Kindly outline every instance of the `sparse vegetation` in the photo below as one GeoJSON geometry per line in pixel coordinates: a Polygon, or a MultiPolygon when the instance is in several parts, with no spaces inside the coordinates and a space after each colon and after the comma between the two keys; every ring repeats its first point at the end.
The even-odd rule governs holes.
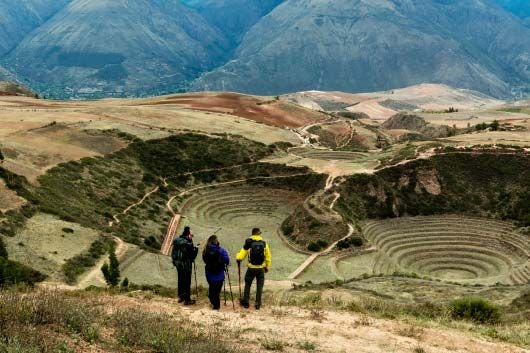
{"type": "Polygon", "coordinates": [[[285,346],[285,343],[279,340],[273,338],[269,338],[267,337],[263,339],[262,338],[261,343],[263,348],[269,351],[283,351],[285,346]]]}
{"type": "Polygon", "coordinates": [[[11,289],[0,291],[0,350],[7,352],[36,352],[49,353],[78,351],[82,347],[88,345],[97,350],[108,351],[110,346],[122,351],[136,351],[168,353],[185,351],[192,353],[221,353],[240,352],[237,348],[231,347],[216,338],[213,333],[207,333],[185,320],[177,319],[170,315],[158,314],[124,308],[110,312],[105,311],[99,296],[92,293],[85,294],[81,293],[71,294],[54,291],[32,291],[11,289]],[[113,330],[114,335],[102,335],[101,331],[113,330]]]}

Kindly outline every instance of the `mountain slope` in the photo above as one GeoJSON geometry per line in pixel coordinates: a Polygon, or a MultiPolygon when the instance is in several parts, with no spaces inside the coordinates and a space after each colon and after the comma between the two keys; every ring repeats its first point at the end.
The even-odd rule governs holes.
{"type": "Polygon", "coordinates": [[[524,21],[528,25],[530,25],[530,3],[526,0],[496,0],[497,3],[506,9],[513,13],[524,21]]]}
{"type": "Polygon", "coordinates": [[[475,89],[496,96],[510,95],[511,88],[530,81],[530,30],[503,9],[487,0],[443,1],[430,0],[419,2],[400,0],[369,1],[365,0],[288,0],[274,9],[269,15],[261,19],[246,35],[237,51],[235,58],[223,67],[204,75],[194,83],[193,89],[233,89],[262,94],[289,92],[312,89],[356,92],[396,88],[424,82],[446,83],[457,87],[475,89]]]}
{"type": "Polygon", "coordinates": [[[233,45],[237,45],[248,30],[264,16],[285,0],[185,0],[184,2],[189,6],[194,8],[212,24],[221,30],[230,40],[233,45]]]}
{"type": "Polygon", "coordinates": [[[3,0],[0,6],[0,56],[4,55],[15,46],[30,32],[43,23],[50,17],[67,4],[71,0],[3,0]]]}
{"type": "Polygon", "coordinates": [[[143,94],[182,87],[183,83],[199,74],[216,66],[224,61],[227,43],[221,34],[196,13],[174,0],[169,1],[159,0],[116,0],[111,2],[103,0],[75,0],[45,24],[29,35],[7,58],[7,66],[44,92],[56,88],[60,91],[67,87],[67,94],[75,96],[90,96],[124,94],[143,94]]]}

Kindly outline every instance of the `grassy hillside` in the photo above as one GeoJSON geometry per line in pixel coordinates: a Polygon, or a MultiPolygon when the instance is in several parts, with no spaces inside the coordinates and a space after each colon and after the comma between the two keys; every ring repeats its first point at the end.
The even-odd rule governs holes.
{"type": "Polygon", "coordinates": [[[156,140],[142,141],[126,135],[121,136],[132,141],[129,146],[117,152],[101,157],[87,158],[58,165],[39,178],[39,186],[33,186],[23,178],[0,168],[1,175],[8,189],[16,192],[28,202],[19,209],[8,211],[1,215],[0,230],[2,235],[13,237],[9,239],[9,249],[18,260],[31,259],[30,263],[56,279],[63,276],[71,282],[101,255],[101,242],[106,243],[109,235],[117,236],[148,251],[159,250],[171,215],[166,204],[171,197],[190,187],[258,177],[266,179],[249,181],[253,185],[301,192],[303,196],[323,183],[324,176],[315,174],[306,169],[256,162],[273,152],[275,147],[253,142],[237,136],[226,135],[215,137],[191,134],[184,134],[156,140]],[[57,232],[50,232],[48,242],[36,232],[40,218],[47,219],[46,214],[53,215],[61,219],[43,223],[56,224],[57,232]],[[70,238],[74,239],[79,234],[91,234],[76,251],[68,251],[70,238]],[[82,226],[73,238],[67,234],[60,238],[62,228],[76,228],[68,222],[82,226]],[[272,176],[293,176],[277,180],[265,178],[272,176]],[[29,248],[21,245],[32,244],[29,248]],[[98,232],[102,234],[103,238],[98,237],[98,232]]]}
{"type": "Polygon", "coordinates": [[[451,213],[485,216],[516,221],[521,226],[530,226],[530,159],[527,155],[506,154],[502,155],[493,153],[477,154],[456,153],[436,156],[428,160],[420,160],[382,170],[373,175],[356,175],[348,178],[341,188],[342,197],[337,204],[337,209],[350,219],[380,218],[451,213]]]}

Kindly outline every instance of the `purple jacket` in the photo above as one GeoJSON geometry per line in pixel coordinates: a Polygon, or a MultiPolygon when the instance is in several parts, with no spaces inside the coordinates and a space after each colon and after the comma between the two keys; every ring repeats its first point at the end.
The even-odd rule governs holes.
{"type": "MultiPolygon", "coordinates": [[[[211,273],[207,271],[205,271],[207,280],[213,282],[217,282],[224,281],[225,277],[225,274],[224,270],[217,273],[211,273]]],[[[226,250],[218,245],[214,244],[210,244],[208,248],[217,248],[225,264],[229,266],[230,262],[229,256],[226,250]]]]}

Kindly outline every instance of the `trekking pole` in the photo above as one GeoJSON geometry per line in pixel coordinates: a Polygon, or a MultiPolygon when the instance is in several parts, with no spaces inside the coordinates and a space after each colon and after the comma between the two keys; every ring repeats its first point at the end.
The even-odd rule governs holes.
{"type": "Polygon", "coordinates": [[[238,274],[239,290],[239,297],[241,301],[242,298],[241,281],[241,268],[239,260],[238,263],[238,274]]]}
{"type": "Polygon", "coordinates": [[[224,303],[226,307],[227,304],[227,299],[226,286],[226,282],[227,281],[223,280],[223,285],[224,289],[223,287],[224,297],[224,303]]]}
{"type": "Polygon", "coordinates": [[[197,280],[196,265],[194,260],[193,264],[194,270],[195,283],[196,295],[196,300],[198,301],[199,296],[197,280]]]}
{"type": "MultiPolygon", "coordinates": [[[[234,301],[232,287],[228,267],[226,267],[226,272],[229,284],[230,293],[231,297],[232,305],[233,305],[233,309],[235,310],[235,306],[234,301]]],[[[225,306],[226,304],[226,296],[225,297],[225,306]]],[[[226,291],[225,294],[226,295],[226,291]]]]}

